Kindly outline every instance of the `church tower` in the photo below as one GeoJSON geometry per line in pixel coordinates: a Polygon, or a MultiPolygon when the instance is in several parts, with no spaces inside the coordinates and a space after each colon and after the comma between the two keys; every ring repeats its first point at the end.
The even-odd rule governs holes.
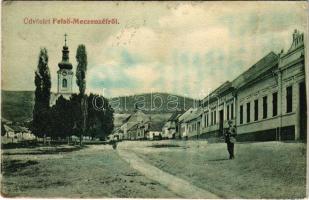
{"type": "Polygon", "coordinates": [[[57,72],[58,77],[57,88],[57,96],[58,96],[62,95],[63,97],[68,98],[70,97],[73,91],[72,89],[73,83],[73,76],[72,65],[69,61],[69,49],[66,42],[67,42],[67,34],[65,34],[65,43],[63,47],[62,54],[62,61],[58,63],[59,70],[57,72]]]}

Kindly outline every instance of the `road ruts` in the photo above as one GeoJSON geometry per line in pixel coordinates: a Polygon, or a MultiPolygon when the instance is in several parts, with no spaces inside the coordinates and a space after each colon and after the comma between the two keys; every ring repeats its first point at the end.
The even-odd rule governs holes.
{"type": "Polygon", "coordinates": [[[131,167],[137,170],[148,178],[153,180],[163,185],[176,194],[184,198],[195,198],[212,199],[221,198],[214,194],[191,184],[191,183],[161,170],[158,168],[146,162],[141,158],[134,153],[126,149],[118,149],[117,151],[120,156],[127,162],[131,165],[131,167]]]}

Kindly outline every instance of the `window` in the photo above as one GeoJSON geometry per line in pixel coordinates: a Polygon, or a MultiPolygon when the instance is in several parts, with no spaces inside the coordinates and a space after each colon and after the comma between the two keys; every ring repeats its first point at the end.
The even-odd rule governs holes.
{"type": "Polygon", "coordinates": [[[258,119],[258,100],[257,98],[254,102],[254,120],[257,121],[258,119]]]}
{"type": "Polygon", "coordinates": [[[263,119],[266,119],[267,117],[267,96],[263,97],[263,119]]]}
{"type": "Polygon", "coordinates": [[[246,109],[247,107],[247,123],[251,122],[250,121],[250,102],[248,102],[247,105],[246,109]]]}
{"type": "Polygon", "coordinates": [[[286,88],[286,112],[288,113],[292,112],[292,86],[290,86],[286,88]]]}
{"type": "Polygon", "coordinates": [[[63,79],[62,82],[62,87],[65,88],[67,87],[67,79],[63,79]]]}
{"type": "Polygon", "coordinates": [[[207,112],[206,117],[206,125],[208,128],[209,123],[208,122],[209,114],[207,112]]]}
{"type": "Polygon", "coordinates": [[[273,116],[276,116],[278,112],[278,93],[276,92],[272,94],[273,98],[272,105],[273,103],[272,107],[273,105],[273,116]]]}
{"type": "Polygon", "coordinates": [[[203,114],[202,119],[202,127],[205,127],[206,125],[206,118],[205,114],[203,114]]]}
{"type": "Polygon", "coordinates": [[[234,117],[234,103],[232,103],[231,106],[231,119],[235,118],[234,117]]]}
{"type": "Polygon", "coordinates": [[[214,112],[214,124],[216,124],[216,109],[214,112]]]}
{"type": "Polygon", "coordinates": [[[241,105],[240,108],[240,124],[243,124],[243,105],[241,105]]]}
{"type": "Polygon", "coordinates": [[[214,114],[215,113],[211,112],[210,123],[210,125],[213,125],[214,123],[214,114]]]}
{"type": "Polygon", "coordinates": [[[227,105],[227,120],[229,120],[229,105],[227,105]]]}

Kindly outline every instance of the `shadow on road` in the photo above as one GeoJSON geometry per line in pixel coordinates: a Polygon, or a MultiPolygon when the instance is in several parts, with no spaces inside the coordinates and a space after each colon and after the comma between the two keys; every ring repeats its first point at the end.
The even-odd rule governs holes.
{"type": "Polygon", "coordinates": [[[86,146],[81,147],[77,146],[75,146],[70,148],[64,147],[52,147],[45,149],[34,149],[33,151],[23,152],[3,152],[2,155],[41,155],[52,154],[67,153],[82,150],[80,149],[89,148],[86,146]]]}
{"type": "Polygon", "coordinates": [[[222,158],[218,159],[214,159],[208,160],[206,161],[212,162],[225,161],[230,159],[227,158],[222,158]]]}

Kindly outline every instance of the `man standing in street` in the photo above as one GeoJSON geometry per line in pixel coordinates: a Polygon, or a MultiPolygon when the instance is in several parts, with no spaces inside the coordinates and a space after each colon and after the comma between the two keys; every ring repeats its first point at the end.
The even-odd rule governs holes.
{"type": "Polygon", "coordinates": [[[229,159],[233,159],[235,158],[234,155],[234,143],[236,142],[236,138],[235,138],[237,134],[236,132],[236,128],[233,125],[233,123],[230,119],[230,121],[228,121],[228,126],[229,126],[227,130],[225,132],[225,141],[227,144],[227,149],[228,151],[230,156],[229,159]]]}

